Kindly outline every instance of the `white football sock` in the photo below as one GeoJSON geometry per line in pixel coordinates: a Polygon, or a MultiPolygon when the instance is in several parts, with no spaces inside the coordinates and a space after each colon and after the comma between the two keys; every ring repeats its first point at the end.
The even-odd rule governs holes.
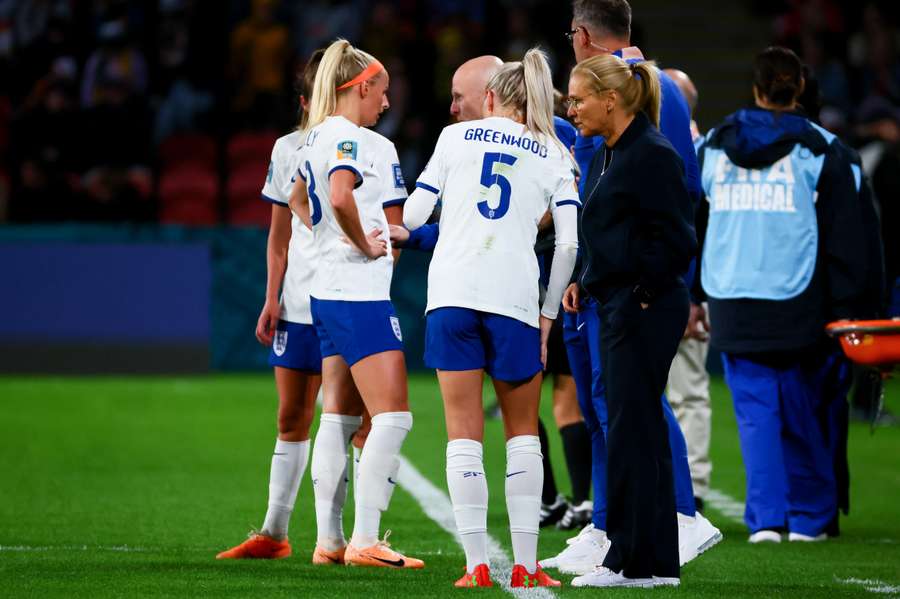
{"type": "Polygon", "coordinates": [[[488,489],[483,464],[483,452],[482,443],[468,439],[456,439],[448,442],[446,452],[446,470],[448,489],[453,508],[456,524],[466,556],[468,574],[472,573],[479,564],[487,564],[487,525],[488,489]]]}
{"type": "Polygon", "coordinates": [[[346,500],[348,459],[347,448],[350,438],[360,425],[362,417],[322,413],[312,453],[311,468],[311,475],[313,482],[317,528],[317,544],[329,551],[335,551],[347,544],[343,534],[342,511],[346,500]]]}
{"type": "Polygon", "coordinates": [[[399,464],[400,449],[412,425],[412,414],[408,412],[386,412],[372,417],[372,428],[361,453],[359,470],[358,491],[355,495],[355,520],[351,543],[358,548],[369,547],[377,542],[379,530],[381,513],[386,510],[396,482],[395,478],[399,464]]]}
{"type": "Polygon", "coordinates": [[[309,453],[309,441],[293,442],[277,440],[271,463],[269,489],[268,508],[261,532],[266,535],[278,539],[287,538],[290,517],[293,510],[300,482],[307,465],[309,453]]]}
{"type": "Polygon", "coordinates": [[[359,462],[362,451],[362,449],[355,446],[351,445],[352,449],[353,463],[353,480],[354,498],[356,493],[358,483],[359,473],[359,462]]]}
{"type": "Polygon", "coordinates": [[[510,525],[511,538],[515,563],[524,566],[529,573],[535,572],[543,476],[543,468],[539,437],[532,435],[521,435],[507,440],[507,459],[505,492],[510,525]]]}

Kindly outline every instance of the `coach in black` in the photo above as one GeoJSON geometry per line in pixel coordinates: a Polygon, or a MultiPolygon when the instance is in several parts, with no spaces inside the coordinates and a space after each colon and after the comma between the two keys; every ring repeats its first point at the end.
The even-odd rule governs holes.
{"type": "Polygon", "coordinates": [[[659,399],[689,315],[689,296],[682,277],[697,249],[692,202],[686,186],[682,160],[659,130],[660,90],[657,72],[652,62],[628,63],[613,55],[600,55],[581,62],[573,70],[569,86],[570,114],[582,135],[602,135],[607,143],[593,158],[584,187],[581,243],[586,253],[580,283],[601,305],[601,354],[607,391],[608,415],[608,508],[607,531],[611,544],[602,568],[572,581],[577,586],[655,586],[679,584],[678,535],[671,456],[666,425],[659,399]]]}

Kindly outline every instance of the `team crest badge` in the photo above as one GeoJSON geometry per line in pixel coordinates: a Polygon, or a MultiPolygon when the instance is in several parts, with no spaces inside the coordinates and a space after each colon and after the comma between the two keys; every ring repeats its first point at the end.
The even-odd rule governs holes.
{"type": "Polygon", "coordinates": [[[346,140],[338,143],[337,148],[337,160],[346,159],[357,160],[357,151],[358,147],[355,141],[346,140]]]}
{"type": "Polygon", "coordinates": [[[285,353],[288,339],[288,331],[284,330],[277,330],[273,342],[273,350],[276,356],[280,357],[285,353]]]}
{"type": "Polygon", "coordinates": [[[393,331],[397,339],[402,342],[402,334],[400,326],[399,319],[394,316],[390,316],[390,320],[393,331]]]}

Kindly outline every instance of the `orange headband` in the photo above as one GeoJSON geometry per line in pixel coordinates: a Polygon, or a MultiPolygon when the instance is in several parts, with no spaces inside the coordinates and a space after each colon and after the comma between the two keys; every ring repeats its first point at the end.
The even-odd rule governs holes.
{"type": "Polygon", "coordinates": [[[340,91],[361,83],[373,77],[379,73],[384,69],[383,65],[377,60],[373,60],[363,71],[349,81],[337,87],[336,90],[340,91]]]}

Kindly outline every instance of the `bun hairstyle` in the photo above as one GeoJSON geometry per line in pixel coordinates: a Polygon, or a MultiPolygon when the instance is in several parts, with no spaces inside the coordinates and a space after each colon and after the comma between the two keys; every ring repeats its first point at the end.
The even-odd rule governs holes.
{"type": "Polygon", "coordinates": [[[318,68],[315,74],[310,101],[309,117],[306,125],[308,129],[314,127],[322,122],[335,111],[338,95],[346,90],[337,91],[338,87],[349,82],[357,76],[371,64],[378,61],[373,56],[361,50],[354,48],[347,40],[338,39],[325,50],[318,68]]]}
{"type": "MultiPolygon", "coordinates": [[[[297,96],[303,96],[309,103],[314,85],[315,77],[320,63],[325,51],[324,47],[314,51],[307,62],[302,69],[298,69],[297,76],[295,82],[295,91],[297,96]]],[[[303,110],[302,105],[300,109],[298,130],[302,131],[308,127],[309,113],[303,110]]]]}
{"type": "Polygon", "coordinates": [[[803,75],[803,66],[799,58],[792,50],[783,47],[773,46],[767,48],[758,54],[754,60],[753,77],[754,85],[759,95],[772,105],[788,108],[792,105],[804,91],[805,83],[803,75]]]}
{"type": "Polygon", "coordinates": [[[629,113],[644,112],[652,123],[659,128],[661,94],[659,79],[655,63],[651,61],[643,61],[630,64],[619,57],[609,54],[605,54],[592,57],[581,62],[573,69],[572,74],[581,76],[593,93],[614,90],[619,94],[624,109],[629,113]]]}
{"type": "Polygon", "coordinates": [[[551,72],[546,56],[542,50],[536,47],[527,51],[521,62],[506,62],[488,82],[486,89],[493,91],[500,105],[516,110],[525,122],[526,129],[540,141],[550,140],[563,150],[564,155],[568,155],[568,151],[559,140],[556,134],[553,120],[554,114],[554,91],[551,72]]]}

